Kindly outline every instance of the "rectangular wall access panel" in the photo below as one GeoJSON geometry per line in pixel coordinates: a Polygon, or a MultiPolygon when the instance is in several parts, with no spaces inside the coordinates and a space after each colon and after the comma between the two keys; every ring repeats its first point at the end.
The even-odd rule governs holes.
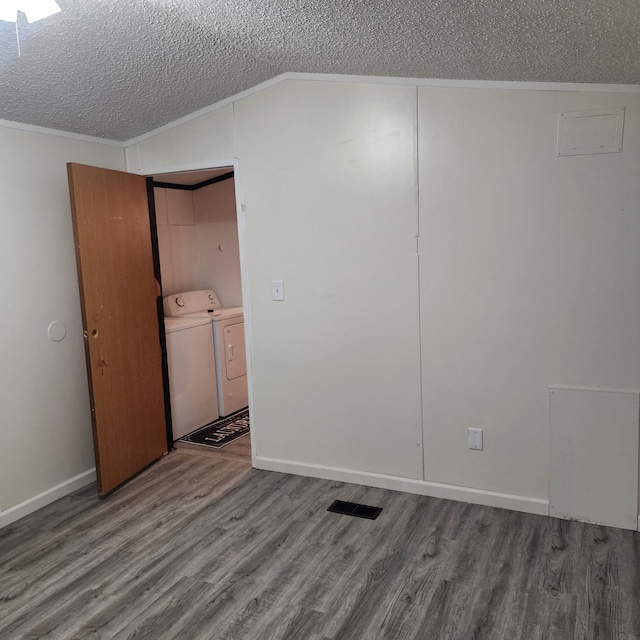
{"type": "Polygon", "coordinates": [[[634,530],[638,527],[638,468],[639,394],[634,392],[561,388],[550,388],[551,471],[550,516],[570,518],[634,530]]]}

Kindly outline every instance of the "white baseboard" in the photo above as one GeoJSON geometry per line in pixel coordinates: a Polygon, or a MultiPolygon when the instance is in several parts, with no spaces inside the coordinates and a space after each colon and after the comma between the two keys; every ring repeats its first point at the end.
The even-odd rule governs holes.
{"type": "Polygon", "coordinates": [[[364,472],[333,468],[256,456],[252,465],[258,469],[288,473],[330,480],[340,481],[428,496],[447,499],[541,515],[549,515],[549,501],[523,496],[502,493],[466,487],[364,472]]]}
{"type": "Polygon", "coordinates": [[[76,476],[70,479],[4,511],[0,511],[0,529],[26,516],[51,503],[91,483],[96,481],[96,473],[95,469],[91,469],[76,476]]]}

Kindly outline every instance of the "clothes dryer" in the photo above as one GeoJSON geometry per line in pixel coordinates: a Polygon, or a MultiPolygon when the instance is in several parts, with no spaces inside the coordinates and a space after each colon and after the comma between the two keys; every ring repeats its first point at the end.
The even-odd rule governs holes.
{"type": "Polygon", "coordinates": [[[214,345],[219,415],[226,416],[248,406],[248,396],[243,307],[224,307],[213,290],[201,290],[175,294],[164,298],[164,312],[167,317],[210,319],[214,345]]]}

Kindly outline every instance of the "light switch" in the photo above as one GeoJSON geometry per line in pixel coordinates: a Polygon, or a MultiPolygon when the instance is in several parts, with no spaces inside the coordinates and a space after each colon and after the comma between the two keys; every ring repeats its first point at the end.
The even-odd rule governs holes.
{"type": "Polygon", "coordinates": [[[284,301],[284,280],[272,280],[272,301],[284,301]]]}

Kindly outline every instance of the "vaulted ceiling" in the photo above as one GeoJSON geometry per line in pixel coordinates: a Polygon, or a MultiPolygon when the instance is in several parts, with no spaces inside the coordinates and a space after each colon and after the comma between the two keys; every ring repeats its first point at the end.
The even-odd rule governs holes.
{"type": "Polygon", "coordinates": [[[0,21],[0,118],[116,140],[127,140],[288,71],[431,78],[640,84],[640,0],[58,0],[62,13],[29,25],[22,14],[18,24],[21,53],[18,57],[15,24],[0,21]]]}

